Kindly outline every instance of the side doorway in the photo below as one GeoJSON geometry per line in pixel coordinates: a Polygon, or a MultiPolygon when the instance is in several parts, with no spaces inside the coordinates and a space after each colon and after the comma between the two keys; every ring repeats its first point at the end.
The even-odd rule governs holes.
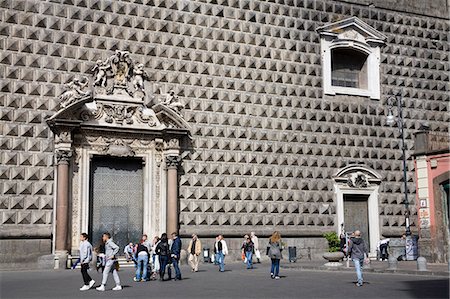
{"type": "Polygon", "coordinates": [[[344,225],[346,232],[353,232],[357,230],[361,231],[363,240],[365,241],[368,248],[370,248],[370,244],[368,204],[369,195],[351,194],[344,194],[344,225]]]}

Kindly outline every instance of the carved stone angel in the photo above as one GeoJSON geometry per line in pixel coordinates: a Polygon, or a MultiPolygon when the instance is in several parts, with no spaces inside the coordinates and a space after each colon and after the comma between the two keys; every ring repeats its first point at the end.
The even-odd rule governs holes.
{"type": "Polygon", "coordinates": [[[144,65],[141,63],[134,66],[133,71],[134,78],[133,79],[133,86],[135,90],[136,91],[140,91],[144,92],[144,81],[149,79],[149,77],[147,73],[146,73],[144,69],[144,65]]]}
{"type": "Polygon", "coordinates": [[[93,86],[97,86],[106,87],[107,85],[107,72],[111,67],[109,63],[109,59],[105,60],[107,61],[102,62],[101,60],[97,60],[96,64],[92,70],[92,72],[93,70],[95,75],[95,79],[93,85],[93,86]]]}
{"type": "Polygon", "coordinates": [[[165,101],[162,102],[162,104],[166,105],[173,110],[179,114],[184,107],[184,106],[175,94],[176,93],[172,90],[171,89],[167,95],[166,93],[166,97],[165,101]]]}
{"type": "Polygon", "coordinates": [[[67,89],[64,93],[59,96],[60,104],[62,108],[64,108],[70,105],[78,100],[83,98],[89,95],[91,91],[85,89],[88,85],[89,82],[87,77],[83,77],[82,80],[81,80],[77,78],[74,79],[70,82],[64,85],[67,89]]]}

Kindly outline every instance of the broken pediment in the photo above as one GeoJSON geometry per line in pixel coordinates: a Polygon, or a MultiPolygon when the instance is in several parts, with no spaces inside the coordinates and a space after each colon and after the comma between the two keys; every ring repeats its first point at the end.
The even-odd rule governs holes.
{"type": "Polygon", "coordinates": [[[366,188],[372,185],[377,185],[381,183],[381,179],[382,177],[373,170],[363,165],[355,164],[351,164],[339,170],[332,178],[337,182],[345,184],[352,188],[366,188]]]}
{"type": "Polygon", "coordinates": [[[383,45],[387,37],[363,21],[356,17],[353,17],[323,26],[318,28],[317,31],[321,36],[326,37],[333,40],[349,40],[358,41],[362,43],[368,44],[373,43],[383,45]]]}
{"type": "Polygon", "coordinates": [[[85,76],[73,80],[65,85],[65,91],[59,97],[61,109],[46,121],[54,132],[57,126],[87,128],[97,130],[105,129],[109,131],[115,130],[140,131],[144,130],[151,131],[158,131],[168,129],[175,129],[189,132],[190,128],[188,124],[183,118],[181,112],[184,106],[173,90],[166,94],[153,94],[150,88],[146,89],[145,84],[148,78],[142,64],[135,64],[127,51],[117,51],[114,55],[103,61],[97,61],[94,70],[94,76],[91,81],[85,76]]]}

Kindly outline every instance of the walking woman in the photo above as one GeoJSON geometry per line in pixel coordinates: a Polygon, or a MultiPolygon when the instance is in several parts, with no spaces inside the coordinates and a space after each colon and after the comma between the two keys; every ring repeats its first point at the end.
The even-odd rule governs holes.
{"type": "Polygon", "coordinates": [[[272,235],[269,240],[269,248],[268,253],[269,257],[271,260],[271,278],[274,279],[280,279],[279,274],[280,261],[282,257],[282,247],[281,236],[279,232],[275,231],[272,235]]]}

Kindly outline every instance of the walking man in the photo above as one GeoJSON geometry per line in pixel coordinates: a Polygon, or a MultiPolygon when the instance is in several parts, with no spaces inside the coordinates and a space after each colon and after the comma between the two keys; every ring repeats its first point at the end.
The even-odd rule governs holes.
{"type": "Polygon", "coordinates": [[[224,259],[227,254],[228,254],[228,250],[227,245],[222,235],[219,235],[217,240],[215,244],[215,250],[217,254],[217,261],[219,265],[219,270],[220,272],[224,272],[224,259]]]}
{"type": "Polygon", "coordinates": [[[182,245],[181,240],[178,236],[176,232],[175,231],[172,235],[173,242],[171,248],[171,256],[172,262],[175,272],[175,280],[181,280],[181,272],[179,267],[179,263],[182,245]]]}
{"type": "Polygon", "coordinates": [[[188,248],[189,257],[188,260],[193,272],[197,272],[198,270],[199,260],[199,256],[201,253],[201,243],[196,234],[193,234],[190,242],[188,248]]]}
{"type": "Polygon", "coordinates": [[[110,272],[112,272],[113,276],[116,286],[111,290],[117,291],[122,289],[121,282],[120,284],[120,279],[117,272],[117,265],[116,255],[119,251],[119,246],[115,244],[111,238],[111,233],[105,232],[102,237],[102,238],[105,243],[105,256],[106,262],[103,274],[102,282],[101,286],[95,288],[99,291],[105,291],[105,287],[110,272]]]}
{"type": "Polygon", "coordinates": [[[351,238],[349,248],[349,253],[352,260],[353,260],[357,276],[357,281],[356,286],[361,287],[363,284],[363,275],[362,270],[364,261],[368,261],[368,251],[364,241],[361,237],[361,233],[358,229],[354,233],[354,237],[351,238]]]}
{"type": "Polygon", "coordinates": [[[83,278],[84,284],[80,289],[80,291],[85,291],[90,289],[95,283],[95,282],[90,276],[87,272],[89,268],[89,264],[92,260],[92,246],[88,240],[88,236],[86,233],[82,233],[80,237],[81,242],[80,245],[80,255],[81,273],[83,278]]]}

